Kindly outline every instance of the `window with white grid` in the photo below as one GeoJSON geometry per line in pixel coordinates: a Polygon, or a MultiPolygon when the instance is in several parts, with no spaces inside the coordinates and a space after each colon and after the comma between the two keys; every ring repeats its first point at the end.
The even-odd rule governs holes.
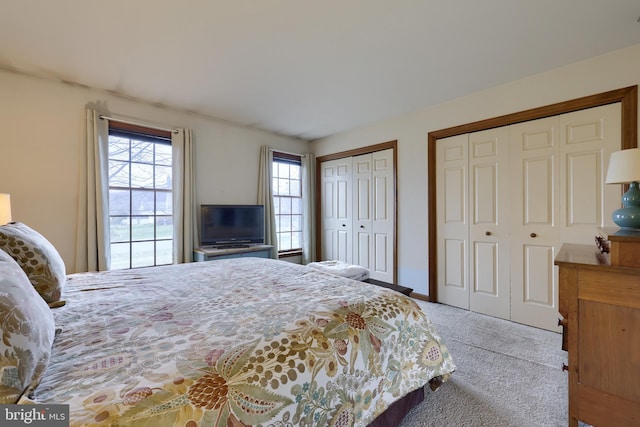
{"type": "Polygon", "coordinates": [[[170,142],[170,137],[153,135],[109,127],[109,224],[111,269],[122,269],[169,264],[173,263],[172,166],[172,148],[170,142]]]}
{"type": "Polygon", "coordinates": [[[300,156],[274,152],[273,169],[273,201],[279,252],[292,252],[301,251],[302,245],[302,218],[303,212],[300,156]]]}

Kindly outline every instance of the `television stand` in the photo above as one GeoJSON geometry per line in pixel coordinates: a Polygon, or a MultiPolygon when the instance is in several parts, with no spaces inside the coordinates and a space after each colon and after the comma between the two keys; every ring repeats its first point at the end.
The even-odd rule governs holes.
{"type": "Polygon", "coordinates": [[[271,258],[271,253],[274,246],[260,244],[250,245],[238,245],[226,246],[222,248],[214,247],[200,247],[193,250],[193,261],[197,262],[224,259],[244,257],[250,257],[271,258]]]}

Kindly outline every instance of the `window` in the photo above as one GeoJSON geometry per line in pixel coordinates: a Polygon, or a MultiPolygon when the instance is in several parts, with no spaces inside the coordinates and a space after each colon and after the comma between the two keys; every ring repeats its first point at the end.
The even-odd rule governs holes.
{"type": "Polygon", "coordinates": [[[109,226],[111,261],[110,269],[121,269],[168,264],[173,262],[172,174],[172,152],[170,133],[116,123],[110,123],[108,159],[109,175],[109,226]]]}
{"type": "Polygon", "coordinates": [[[273,201],[279,252],[300,252],[302,247],[302,205],[301,163],[300,156],[274,152],[273,156],[273,201]]]}

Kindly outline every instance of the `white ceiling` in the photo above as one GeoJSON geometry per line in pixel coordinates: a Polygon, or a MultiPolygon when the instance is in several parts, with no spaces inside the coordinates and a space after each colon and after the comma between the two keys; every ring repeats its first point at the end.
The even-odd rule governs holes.
{"type": "Polygon", "coordinates": [[[288,135],[311,140],[418,109],[604,53],[640,43],[639,0],[105,0],[3,0],[0,9],[0,68],[69,81],[288,135]]]}

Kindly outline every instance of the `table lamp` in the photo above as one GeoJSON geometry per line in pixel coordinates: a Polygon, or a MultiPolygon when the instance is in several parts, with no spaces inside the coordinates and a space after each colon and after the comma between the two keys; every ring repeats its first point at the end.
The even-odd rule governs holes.
{"type": "Polygon", "coordinates": [[[0,193],[0,225],[6,224],[12,221],[11,216],[11,209],[10,194],[4,193],[0,193]]]}
{"type": "Polygon", "coordinates": [[[613,212],[612,217],[613,221],[622,228],[640,230],[640,190],[638,181],[640,181],[640,148],[635,148],[618,151],[611,154],[606,180],[606,184],[629,184],[629,189],[622,197],[622,201],[623,207],[613,212]]]}

